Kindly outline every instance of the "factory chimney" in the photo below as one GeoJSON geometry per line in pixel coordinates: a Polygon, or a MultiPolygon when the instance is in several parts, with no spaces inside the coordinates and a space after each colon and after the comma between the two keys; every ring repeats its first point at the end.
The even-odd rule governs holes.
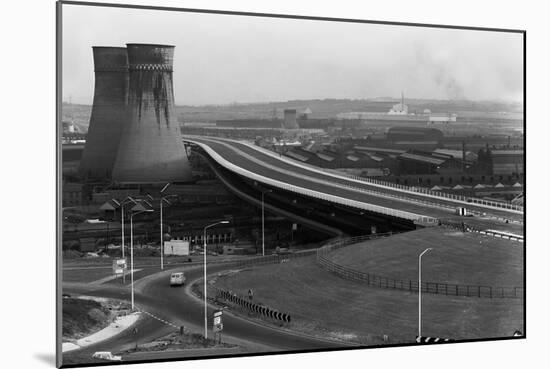
{"type": "Polygon", "coordinates": [[[180,128],[176,118],[174,102],[173,83],[173,64],[174,46],[149,44],[127,44],[127,49],[129,68],[128,106],[128,120],[123,129],[117,156],[113,171],[113,181],[120,183],[161,183],[191,180],[191,171],[182,140],[180,128]]]}
{"type": "Polygon", "coordinates": [[[93,104],[87,136],[79,171],[82,178],[94,180],[110,180],[117,152],[123,124],[126,119],[126,109],[128,78],[128,65],[126,48],[120,47],[96,47],[92,48],[93,52],[95,80],[93,104]]]}

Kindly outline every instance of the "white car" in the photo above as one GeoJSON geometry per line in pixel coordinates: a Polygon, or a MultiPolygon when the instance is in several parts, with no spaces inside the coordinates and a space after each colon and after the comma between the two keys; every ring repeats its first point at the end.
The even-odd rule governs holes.
{"type": "Polygon", "coordinates": [[[183,272],[174,272],[176,273],[172,273],[170,277],[170,286],[180,286],[184,285],[185,280],[186,280],[185,276],[183,272]]]}
{"type": "Polygon", "coordinates": [[[103,351],[98,351],[100,352],[95,352],[92,356],[92,358],[99,359],[115,361],[122,361],[122,357],[120,356],[113,355],[111,352],[103,351]]]}

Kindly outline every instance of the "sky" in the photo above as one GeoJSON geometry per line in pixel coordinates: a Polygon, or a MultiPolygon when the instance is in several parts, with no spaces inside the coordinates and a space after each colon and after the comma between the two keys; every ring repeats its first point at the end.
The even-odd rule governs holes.
{"type": "Polygon", "coordinates": [[[123,46],[127,43],[153,43],[174,45],[174,92],[177,105],[201,105],[280,101],[299,99],[399,97],[402,91],[410,98],[523,101],[523,35],[519,33],[446,29],[422,27],[268,18],[258,17],[83,6],[64,4],[63,9],[62,60],[63,100],[84,104],[92,104],[94,83],[92,46],[123,46]]]}

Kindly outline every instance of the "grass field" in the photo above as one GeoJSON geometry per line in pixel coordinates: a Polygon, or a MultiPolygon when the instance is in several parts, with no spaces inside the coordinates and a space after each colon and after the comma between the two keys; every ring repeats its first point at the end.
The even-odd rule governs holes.
{"type": "Polygon", "coordinates": [[[112,276],[113,274],[112,268],[94,268],[92,269],[81,269],[67,270],[63,270],[62,278],[63,282],[69,282],[88,283],[96,281],[106,277],[112,276]]]}
{"type": "MultiPolygon", "coordinates": [[[[368,287],[361,283],[342,279],[324,270],[316,265],[314,258],[307,258],[286,263],[248,269],[218,278],[216,286],[246,296],[249,287],[254,290],[254,301],[291,314],[292,318],[291,328],[324,337],[330,337],[343,339],[364,344],[383,344],[382,335],[388,335],[390,343],[413,342],[417,333],[418,321],[418,295],[413,293],[368,287]]],[[[523,330],[523,301],[518,299],[497,299],[453,297],[439,295],[423,294],[423,335],[459,339],[472,339],[511,336],[516,329],[523,330]]]]}
{"type": "Polygon", "coordinates": [[[418,280],[418,255],[425,249],[430,247],[434,249],[422,257],[422,277],[424,281],[460,284],[467,284],[497,287],[523,287],[523,243],[472,233],[464,233],[440,227],[432,227],[401,234],[390,237],[349,246],[332,252],[328,256],[331,261],[355,270],[400,280],[418,280]]]}

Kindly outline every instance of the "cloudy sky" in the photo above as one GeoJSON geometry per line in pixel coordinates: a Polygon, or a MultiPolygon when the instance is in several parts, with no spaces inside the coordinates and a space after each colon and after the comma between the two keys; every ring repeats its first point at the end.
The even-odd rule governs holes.
{"type": "Polygon", "coordinates": [[[208,14],[63,5],[63,101],[92,104],[94,82],[92,46],[123,46],[127,43],[155,43],[175,45],[174,78],[176,104],[183,105],[224,104],[236,102],[284,101],[293,99],[398,97],[403,90],[406,97],[419,98],[522,101],[523,81],[523,35],[511,33],[381,25],[208,14]]]}

